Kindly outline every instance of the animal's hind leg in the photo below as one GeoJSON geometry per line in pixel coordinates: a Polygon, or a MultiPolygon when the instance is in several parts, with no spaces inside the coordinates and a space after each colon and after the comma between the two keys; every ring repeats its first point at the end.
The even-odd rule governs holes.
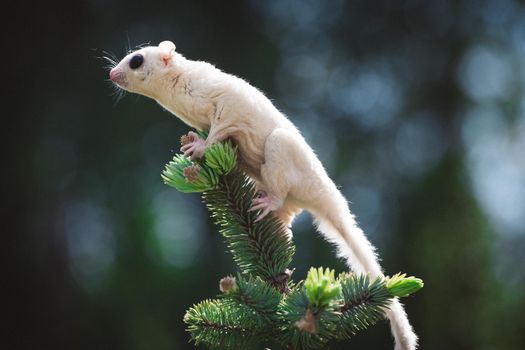
{"type": "Polygon", "coordinates": [[[292,222],[297,215],[301,212],[301,209],[296,208],[296,207],[285,202],[285,203],[282,207],[278,209],[273,212],[273,215],[285,224],[285,226],[290,227],[291,227],[292,222]]]}
{"type": "Polygon", "coordinates": [[[258,221],[265,217],[270,211],[275,211],[275,215],[283,221],[288,226],[295,215],[296,209],[289,205],[284,205],[293,181],[293,170],[294,162],[293,155],[299,146],[293,133],[284,129],[275,129],[268,137],[265,143],[265,150],[264,154],[265,160],[261,167],[261,171],[260,196],[254,199],[252,208],[249,210],[261,210],[256,220],[258,221]]]}

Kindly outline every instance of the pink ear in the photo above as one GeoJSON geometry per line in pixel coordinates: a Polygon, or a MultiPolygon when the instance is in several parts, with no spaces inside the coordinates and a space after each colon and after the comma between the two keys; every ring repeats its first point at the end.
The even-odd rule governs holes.
{"type": "Polygon", "coordinates": [[[175,49],[175,45],[173,42],[169,41],[162,41],[158,46],[161,52],[161,58],[164,62],[166,66],[167,65],[171,59],[172,54],[175,49]]]}

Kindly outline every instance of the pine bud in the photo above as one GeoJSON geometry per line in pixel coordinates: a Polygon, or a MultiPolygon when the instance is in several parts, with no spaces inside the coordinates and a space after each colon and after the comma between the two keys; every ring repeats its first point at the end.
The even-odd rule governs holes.
{"type": "Polygon", "coordinates": [[[303,317],[298,321],[295,324],[298,329],[312,334],[316,332],[315,316],[313,314],[310,309],[308,309],[303,317]]]}
{"type": "Polygon", "coordinates": [[[190,143],[192,141],[190,136],[188,135],[183,135],[182,137],[181,135],[180,142],[182,146],[183,146],[190,143]]]}
{"type": "Polygon", "coordinates": [[[233,291],[237,288],[236,281],[235,277],[229,276],[228,276],[221,279],[219,287],[221,292],[226,293],[230,293],[228,292],[233,291]]]}
{"type": "Polygon", "coordinates": [[[197,182],[199,178],[200,169],[201,169],[199,165],[193,165],[183,169],[183,174],[187,181],[191,183],[197,182]]]}
{"type": "Polygon", "coordinates": [[[309,271],[306,279],[304,285],[310,305],[323,308],[328,306],[330,303],[337,302],[341,292],[341,286],[339,281],[335,280],[335,271],[329,269],[323,270],[323,268],[312,268],[309,271]]]}
{"type": "Polygon", "coordinates": [[[420,279],[412,276],[408,277],[404,274],[399,273],[395,275],[386,279],[386,287],[390,294],[394,296],[401,297],[405,297],[421,289],[424,285],[423,281],[420,279]]]}

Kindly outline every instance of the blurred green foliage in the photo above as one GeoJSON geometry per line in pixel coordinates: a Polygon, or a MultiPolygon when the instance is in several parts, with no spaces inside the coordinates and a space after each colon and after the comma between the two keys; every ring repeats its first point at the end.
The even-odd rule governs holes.
{"type": "MultiPolygon", "coordinates": [[[[452,1],[383,1],[259,0],[219,2],[211,1],[105,1],[9,3],[4,10],[7,41],[4,59],[3,96],[8,108],[4,112],[2,204],[5,244],[7,337],[2,337],[2,349],[191,349],[182,320],[186,307],[218,291],[218,279],[235,268],[198,195],[182,195],[165,187],[159,175],[189,128],[147,98],[128,95],[115,104],[100,57],[105,49],[121,57],[134,45],[171,39],[186,57],[208,61],[257,85],[297,124],[349,201],[368,237],[378,248],[387,275],[400,270],[422,278],[427,287],[404,303],[424,349],[522,349],[525,345],[525,271],[525,165],[522,158],[525,141],[524,67],[525,39],[525,4],[514,0],[452,1]]],[[[303,276],[309,266],[334,266],[339,272],[345,267],[317,235],[306,213],[295,220],[294,231],[297,250],[292,266],[303,276]]],[[[386,322],[336,348],[393,348],[386,322]]]]}

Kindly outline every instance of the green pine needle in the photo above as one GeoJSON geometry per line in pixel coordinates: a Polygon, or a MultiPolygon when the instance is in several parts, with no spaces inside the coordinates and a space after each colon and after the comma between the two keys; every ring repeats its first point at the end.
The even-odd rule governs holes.
{"type": "Polygon", "coordinates": [[[221,300],[205,300],[189,309],[184,317],[184,322],[188,325],[188,329],[196,346],[202,343],[212,348],[221,349],[235,349],[244,348],[255,341],[261,334],[264,329],[261,324],[253,315],[250,309],[245,306],[240,304],[228,303],[221,300]]]}
{"type": "Polygon", "coordinates": [[[236,148],[232,145],[231,141],[227,141],[224,143],[217,143],[206,149],[204,157],[206,165],[212,169],[216,171],[217,175],[224,175],[230,173],[235,167],[237,163],[237,152],[236,148]]]}
{"type": "Polygon", "coordinates": [[[182,155],[176,155],[171,162],[166,165],[166,167],[161,176],[165,183],[175,188],[181,192],[187,193],[198,192],[202,192],[216,188],[218,184],[219,180],[218,174],[205,165],[201,166],[193,162],[188,158],[182,155]],[[198,174],[196,175],[196,179],[192,180],[188,179],[185,175],[185,169],[189,169],[193,167],[198,170],[198,174]]]}
{"type": "Polygon", "coordinates": [[[276,310],[282,298],[282,294],[258,277],[247,276],[243,276],[239,274],[236,278],[236,288],[225,295],[224,302],[232,301],[243,304],[250,308],[263,321],[261,322],[269,325],[276,320],[276,310]]]}
{"type": "Polygon", "coordinates": [[[359,331],[367,328],[385,317],[384,310],[388,305],[392,298],[385,287],[384,280],[379,278],[373,281],[366,275],[357,275],[345,273],[340,275],[339,280],[342,286],[343,304],[339,310],[342,314],[340,321],[342,331],[338,336],[339,339],[344,339],[350,337],[359,331]]]}
{"type": "Polygon", "coordinates": [[[336,299],[340,297],[341,290],[341,286],[339,282],[334,279],[335,270],[326,269],[324,272],[322,267],[318,268],[319,269],[311,268],[309,271],[304,284],[310,305],[316,308],[322,308],[327,306],[336,299]]]}
{"type": "Polygon", "coordinates": [[[171,162],[167,164],[161,176],[165,183],[184,193],[201,192],[209,191],[215,189],[218,184],[220,176],[227,174],[235,168],[237,161],[236,149],[232,144],[230,140],[224,143],[217,143],[206,149],[204,156],[204,161],[193,161],[182,155],[176,155],[171,162]],[[187,171],[193,168],[195,171],[192,177],[188,177],[187,171]]]}
{"type": "Polygon", "coordinates": [[[299,284],[281,303],[278,310],[281,336],[279,338],[281,344],[291,344],[294,349],[318,349],[323,347],[333,338],[337,331],[340,314],[334,307],[328,306],[324,308],[314,308],[311,304],[304,285],[299,284]]]}
{"type": "Polygon", "coordinates": [[[392,296],[403,297],[410,295],[423,288],[424,284],[422,280],[418,278],[412,276],[408,277],[404,274],[399,273],[386,279],[386,287],[392,296]]]}
{"type": "Polygon", "coordinates": [[[248,211],[256,192],[254,184],[249,178],[238,170],[234,170],[229,174],[220,178],[218,188],[203,193],[203,198],[215,221],[221,228],[220,232],[226,239],[228,246],[243,274],[250,274],[258,276],[267,281],[271,281],[284,272],[290,263],[295,250],[289,231],[283,224],[270,215],[262,221],[255,223],[256,213],[248,211]]]}

